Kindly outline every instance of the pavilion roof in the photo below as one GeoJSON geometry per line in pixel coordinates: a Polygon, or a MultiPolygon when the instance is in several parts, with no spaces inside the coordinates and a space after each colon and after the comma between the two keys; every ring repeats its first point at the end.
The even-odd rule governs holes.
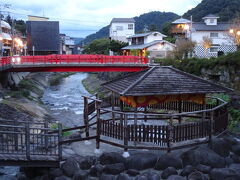
{"type": "Polygon", "coordinates": [[[186,73],[175,68],[168,66],[155,66],[143,71],[137,72],[117,79],[103,84],[104,87],[118,94],[125,96],[141,96],[162,95],[166,95],[187,94],[201,94],[218,93],[222,93],[227,92],[232,90],[213,83],[198,77],[191,74],[186,73]]]}

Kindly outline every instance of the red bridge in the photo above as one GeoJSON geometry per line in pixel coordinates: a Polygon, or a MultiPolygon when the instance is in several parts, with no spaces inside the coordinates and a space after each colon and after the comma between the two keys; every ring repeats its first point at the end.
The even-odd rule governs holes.
{"type": "Polygon", "coordinates": [[[129,72],[134,71],[139,71],[144,69],[148,67],[148,59],[144,57],[132,56],[117,56],[95,55],[47,55],[45,56],[22,56],[4,57],[0,58],[0,71],[15,72],[95,72],[106,71],[110,72],[117,71],[123,71],[121,72],[127,71],[129,72]]]}

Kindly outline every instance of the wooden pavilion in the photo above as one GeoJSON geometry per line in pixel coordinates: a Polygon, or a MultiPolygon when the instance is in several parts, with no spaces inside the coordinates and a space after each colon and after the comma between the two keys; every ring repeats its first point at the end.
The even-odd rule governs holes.
{"type": "Polygon", "coordinates": [[[222,132],[226,130],[228,123],[228,118],[227,103],[220,99],[207,97],[207,95],[215,93],[225,93],[231,91],[231,89],[226,88],[169,66],[155,66],[146,70],[128,75],[103,84],[103,86],[112,94],[107,98],[102,98],[101,102],[109,103],[109,107],[101,107],[100,102],[95,103],[97,110],[97,148],[99,148],[100,142],[102,142],[121,147],[126,151],[130,148],[137,149],[153,149],[172,150],[196,144],[210,142],[212,136],[222,132]],[[110,114],[106,117],[104,114],[110,114]]]}

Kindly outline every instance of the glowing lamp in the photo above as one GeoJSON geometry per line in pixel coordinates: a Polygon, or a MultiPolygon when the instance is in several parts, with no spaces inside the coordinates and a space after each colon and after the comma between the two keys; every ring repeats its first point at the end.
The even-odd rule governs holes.
{"type": "Polygon", "coordinates": [[[237,35],[240,36],[240,31],[237,31],[237,35]]]}
{"type": "Polygon", "coordinates": [[[185,26],[184,24],[184,30],[189,30],[190,28],[190,26],[186,24],[185,26]]]}
{"type": "Polygon", "coordinates": [[[230,29],[229,31],[232,35],[234,33],[234,29],[230,29]]]}

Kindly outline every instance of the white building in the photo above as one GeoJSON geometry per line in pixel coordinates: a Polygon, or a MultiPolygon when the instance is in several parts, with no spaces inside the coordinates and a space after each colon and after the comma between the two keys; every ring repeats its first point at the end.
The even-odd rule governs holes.
{"type": "Polygon", "coordinates": [[[218,57],[218,55],[223,54],[234,52],[238,49],[232,37],[230,36],[229,31],[231,29],[232,25],[231,23],[225,22],[218,22],[219,17],[211,14],[208,15],[204,17],[203,18],[203,22],[193,22],[184,20],[185,24],[181,23],[181,28],[182,29],[178,28],[179,24],[177,24],[178,20],[172,23],[174,28],[172,30],[172,34],[177,34],[178,31],[178,37],[180,37],[181,31],[184,36],[189,39],[196,42],[196,45],[193,56],[201,58],[218,57]],[[211,46],[210,48],[206,48],[206,46],[204,46],[204,37],[206,37],[212,41],[211,46]]]}
{"type": "Polygon", "coordinates": [[[73,51],[75,47],[75,44],[74,39],[69,36],[67,36],[64,34],[60,34],[60,54],[73,54],[73,51]]]}
{"type": "Polygon", "coordinates": [[[109,35],[110,39],[116,40],[124,42],[128,42],[127,38],[135,34],[135,20],[132,18],[113,18],[110,24],[109,35]]]}
{"type": "Polygon", "coordinates": [[[175,48],[175,45],[164,40],[162,39],[165,37],[167,37],[159,32],[149,32],[147,33],[137,34],[129,37],[128,39],[129,41],[129,46],[122,48],[124,52],[125,55],[131,55],[133,50],[138,51],[138,54],[136,55],[142,56],[146,56],[148,51],[149,53],[150,58],[156,57],[160,58],[164,58],[168,56],[171,51],[175,48]]]}
{"type": "Polygon", "coordinates": [[[11,51],[12,42],[11,31],[11,26],[6,22],[1,20],[0,25],[1,25],[0,38],[0,47],[1,55],[5,56],[9,56],[11,51]]]}

